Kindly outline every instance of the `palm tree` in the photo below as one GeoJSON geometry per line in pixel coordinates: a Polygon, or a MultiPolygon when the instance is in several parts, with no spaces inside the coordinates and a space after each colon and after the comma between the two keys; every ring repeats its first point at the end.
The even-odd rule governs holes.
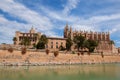
{"type": "Polygon", "coordinates": [[[15,37],[13,37],[14,45],[16,44],[17,38],[15,37]]]}

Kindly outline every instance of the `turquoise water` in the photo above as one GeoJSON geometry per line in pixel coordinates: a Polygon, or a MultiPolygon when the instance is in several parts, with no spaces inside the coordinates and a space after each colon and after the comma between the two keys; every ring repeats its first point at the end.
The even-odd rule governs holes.
{"type": "Polygon", "coordinates": [[[120,64],[96,64],[92,65],[73,65],[69,66],[71,65],[61,66],[36,66],[38,67],[34,66],[27,66],[17,67],[13,66],[9,67],[8,66],[6,67],[0,66],[0,80],[120,80],[120,64]]]}

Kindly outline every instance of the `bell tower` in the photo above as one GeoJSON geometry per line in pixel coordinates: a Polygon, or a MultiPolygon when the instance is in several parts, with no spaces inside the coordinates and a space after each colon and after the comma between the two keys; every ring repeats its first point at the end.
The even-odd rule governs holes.
{"type": "Polygon", "coordinates": [[[68,23],[67,23],[64,29],[64,38],[67,38],[68,36],[69,31],[68,33],[69,30],[68,27],[68,23]]]}
{"type": "Polygon", "coordinates": [[[35,31],[33,27],[33,25],[31,29],[29,32],[31,33],[35,33],[35,31]]]}
{"type": "Polygon", "coordinates": [[[70,27],[69,37],[73,40],[73,36],[72,27],[70,27]]]}

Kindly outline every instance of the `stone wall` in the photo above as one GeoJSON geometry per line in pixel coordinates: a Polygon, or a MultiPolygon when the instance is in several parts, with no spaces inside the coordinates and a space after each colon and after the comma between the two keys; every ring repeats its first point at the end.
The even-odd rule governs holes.
{"type": "Polygon", "coordinates": [[[63,64],[61,65],[68,64],[89,64],[100,63],[98,64],[105,63],[120,63],[120,56],[118,55],[104,55],[104,57],[103,57],[100,55],[90,55],[84,54],[86,55],[79,55],[78,57],[77,53],[75,54],[71,54],[71,52],[62,52],[60,53],[59,51],[59,54],[56,58],[53,53],[49,53],[49,55],[48,55],[44,52],[35,52],[27,51],[27,53],[23,55],[22,56],[21,51],[15,51],[12,53],[11,53],[6,50],[0,50],[0,65],[18,65],[16,66],[21,65],[48,65],[63,64]]]}

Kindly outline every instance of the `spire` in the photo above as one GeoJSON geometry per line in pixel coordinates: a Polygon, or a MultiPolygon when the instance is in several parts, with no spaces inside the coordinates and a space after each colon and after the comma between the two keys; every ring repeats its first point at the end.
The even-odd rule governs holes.
{"type": "Polygon", "coordinates": [[[68,23],[67,21],[66,26],[65,28],[68,29],[68,23]]]}
{"type": "Polygon", "coordinates": [[[70,30],[72,33],[72,27],[70,25],[70,30]]]}
{"type": "Polygon", "coordinates": [[[64,29],[64,38],[67,38],[68,36],[69,29],[68,28],[68,23],[66,23],[66,25],[64,29]]]}
{"type": "Polygon", "coordinates": [[[66,23],[66,25],[64,29],[65,32],[69,30],[68,25],[68,23],[66,23]]]}
{"type": "Polygon", "coordinates": [[[33,28],[33,24],[32,27],[30,28],[33,28]]]}

